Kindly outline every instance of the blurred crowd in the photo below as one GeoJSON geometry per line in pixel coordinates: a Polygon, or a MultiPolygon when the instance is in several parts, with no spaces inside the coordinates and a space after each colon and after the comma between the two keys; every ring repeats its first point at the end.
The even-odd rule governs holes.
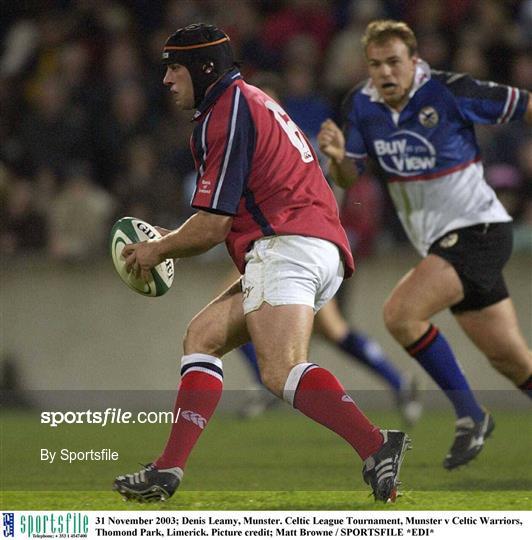
{"type": "MultiPolygon", "coordinates": [[[[229,33],[246,80],[274,87],[289,115],[314,141],[322,121],[328,117],[338,120],[342,98],[351,87],[367,77],[360,39],[369,20],[386,17],[406,20],[418,35],[420,54],[433,68],[470,73],[474,76],[532,90],[532,0],[261,0],[32,0],[3,3],[0,25],[0,252],[4,257],[37,250],[59,260],[78,261],[104,252],[110,226],[116,218],[129,214],[172,229],[190,215],[189,201],[195,178],[188,142],[192,126],[190,112],[177,112],[162,82],[163,69],[159,62],[163,42],[176,28],[198,21],[214,23],[229,33]]],[[[532,132],[523,122],[497,127],[481,127],[478,131],[488,180],[515,219],[517,248],[532,250],[532,132]]],[[[404,239],[376,170],[368,172],[360,183],[343,197],[342,212],[354,249],[362,255],[370,254],[376,240],[400,242],[404,239]]]]}

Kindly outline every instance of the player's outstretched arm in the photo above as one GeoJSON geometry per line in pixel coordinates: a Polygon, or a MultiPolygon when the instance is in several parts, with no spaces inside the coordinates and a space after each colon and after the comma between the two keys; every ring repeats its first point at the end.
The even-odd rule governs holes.
{"type": "Polygon", "coordinates": [[[205,252],[224,241],[231,228],[233,217],[211,213],[203,211],[199,211],[191,217],[179,228],[166,234],[161,239],[145,242],[125,245],[121,255],[126,259],[126,267],[128,271],[134,271],[136,276],[148,281],[151,268],[168,258],[181,258],[194,256],[205,252]]]}
{"type": "Polygon", "coordinates": [[[225,240],[231,228],[233,217],[226,215],[217,214],[200,210],[186,221],[182,226],[166,235],[157,242],[159,242],[158,251],[163,260],[167,258],[182,258],[198,255],[207,251],[225,240]]]}
{"type": "Polygon", "coordinates": [[[330,158],[329,167],[329,173],[335,183],[343,188],[348,188],[358,179],[358,173],[356,167],[353,161],[346,156],[345,141],[344,135],[340,129],[331,119],[327,119],[322,125],[317,138],[320,149],[326,156],[330,158]]]}

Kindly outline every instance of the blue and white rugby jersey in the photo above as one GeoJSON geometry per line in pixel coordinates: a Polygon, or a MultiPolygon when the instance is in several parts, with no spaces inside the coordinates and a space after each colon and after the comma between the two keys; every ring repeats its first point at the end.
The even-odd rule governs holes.
{"type": "Polygon", "coordinates": [[[503,123],[524,117],[529,97],[526,91],[489,82],[480,82],[467,75],[431,70],[426,63],[420,60],[416,69],[415,80],[406,107],[399,113],[388,107],[379,96],[370,79],[354,89],[346,98],[343,108],[344,130],[347,156],[354,159],[360,173],[368,156],[377,161],[385,173],[389,191],[406,232],[416,249],[425,257],[431,244],[450,230],[482,223],[512,221],[510,217],[485,179],[474,130],[474,123],[503,123]]]}

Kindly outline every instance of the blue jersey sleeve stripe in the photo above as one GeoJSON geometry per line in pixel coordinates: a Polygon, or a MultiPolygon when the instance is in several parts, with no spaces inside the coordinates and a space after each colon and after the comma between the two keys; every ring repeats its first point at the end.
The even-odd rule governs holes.
{"type": "Polygon", "coordinates": [[[517,89],[512,87],[508,87],[508,96],[503,112],[496,123],[505,123],[509,122],[512,118],[514,114],[518,104],[519,100],[519,93],[517,89]]]}
{"type": "Polygon", "coordinates": [[[529,101],[531,99],[531,95],[528,90],[522,89],[518,89],[518,98],[514,113],[512,117],[510,117],[510,121],[516,120],[520,120],[524,119],[525,113],[526,113],[529,101]]]}
{"type": "Polygon", "coordinates": [[[193,193],[190,204],[192,205],[192,201],[195,199],[197,190],[199,185],[199,181],[205,170],[206,158],[208,149],[206,134],[212,110],[205,118],[203,122],[194,129],[193,134],[193,147],[196,158],[199,164],[196,179],[196,186],[193,193]]]}
{"type": "MultiPolygon", "coordinates": [[[[200,163],[201,158],[200,157],[200,149],[198,141],[199,141],[198,137],[198,133],[201,129],[199,125],[194,128],[191,141],[191,147],[196,163],[200,163]]],[[[196,184],[191,198],[190,205],[196,196],[197,191],[198,187],[199,177],[200,179],[199,166],[196,176],[196,184]]]]}
{"type": "Polygon", "coordinates": [[[208,152],[208,148],[206,135],[210,118],[212,111],[210,111],[206,117],[203,123],[201,133],[201,147],[200,160],[199,175],[203,175],[205,170],[206,158],[208,152]]]}
{"type": "Polygon", "coordinates": [[[514,119],[521,117],[525,102],[524,93],[517,88],[496,83],[476,80],[469,75],[463,74],[434,72],[435,78],[444,83],[449,91],[453,94],[462,113],[470,122],[487,124],[492,123],[506,123],[514,119]]]}
{"type": "Polygon", "coordinates": [[[228,164],[232,149],[235,133],[238,111],[238,107],[241,91],[237,86],[233,95],[229,127],[229,138],[225,150],[221,168],[219,174],[216,185],[216,188],[211,206],[213,208],[217,208],[221,190],[225,181],[228,164]]]}
{"type": "Polygon", "coordinates": [[[249,178],[255,149],[256,135],[255,125],[249,105],[244,94],[238,88],[239,96],[235,102],[234,115],[236,122],[231,144],[226,157],[225,168],[225,181],[219,184],[217,189],[218,199],[213,207],[221,211],[232,214],[236,214],[242,197],[249,178]]]}
{"type": "Polygon", "coordinates": [[[506,86],[496,83],[478,80],[467,74],[433,71],[434,77],[444,83],[449,90],[457,97],[476,99],[480,100],[484,99],[502,102],[507,98],[506,86]]]}

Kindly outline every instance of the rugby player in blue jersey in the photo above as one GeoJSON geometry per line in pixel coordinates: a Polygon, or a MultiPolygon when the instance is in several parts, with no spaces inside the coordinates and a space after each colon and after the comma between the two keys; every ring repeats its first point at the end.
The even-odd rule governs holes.
{"type": "Polygon", "coordinates": [[[485,440],[494,429],[493,418],[478,403],[446,339],[430,321],[431,317],[449,307],[460,326],[496,369],[529,395],[532,387],[532,354],[520,331],[514,307],[503,278],[502,270],[512,251],[511,218],[485,180],[474,130],[474,124],[502,123],[522,119],[532,123],[532,102],[527,91],[503,85],[478,81],[465,74],[434,71],[417,56],[416,36],[404,22],[380,20],[369,23],[362,41],[370,77],[348,94],[343,107],[343,131],[331,119],[324,122],[318,137],[320,148],[330,159],[330,174],[337,184],[345,188],[356,181],[368,157],[376,161],[382,170],[399,217],[410,240],[424,259],[399,281],[384,305],[384,321],[390,333],[420,364],[446,394],[454,406],[457,418],[454,442],[443,463],[445,468],[452,469],[469,462],[481,451],[485,440]]]}

